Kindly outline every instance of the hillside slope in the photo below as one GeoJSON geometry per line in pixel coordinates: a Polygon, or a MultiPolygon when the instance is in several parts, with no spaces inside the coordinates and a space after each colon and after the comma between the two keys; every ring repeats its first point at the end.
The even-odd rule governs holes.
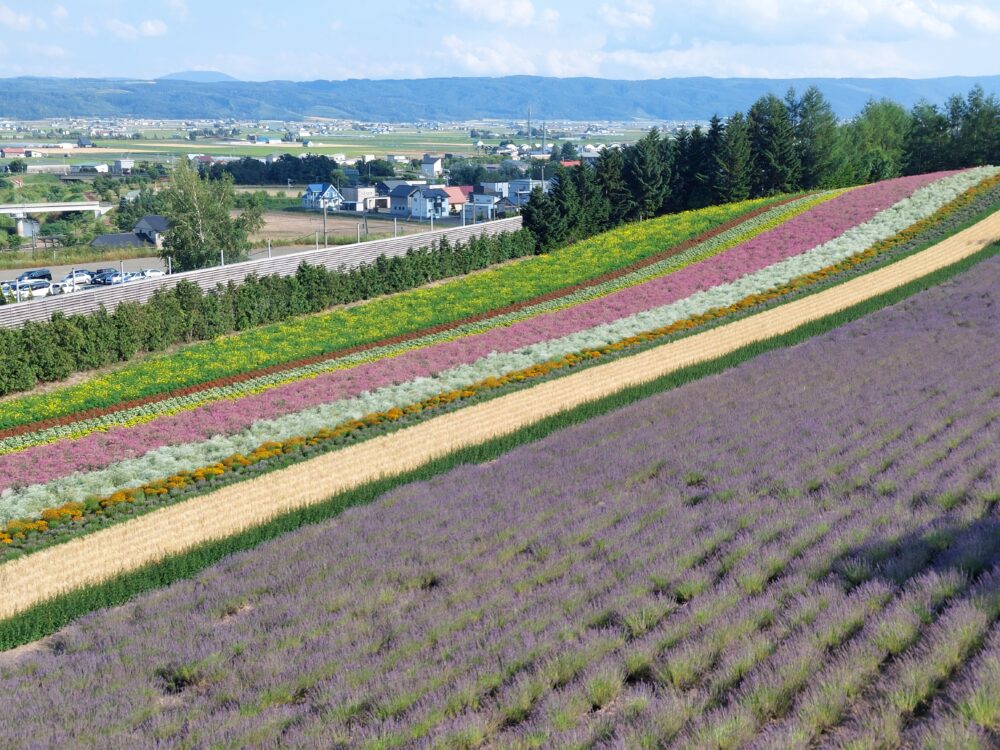
{"type": "Polygon", "coordinates": [[[81,735],[108,746],[209,745],[400,747],[415,745],[529,747],[703,747],[724,737],[728,746],[881,746],[900,736],[910,746],[988,748],[998,739],[985,703],[996,693],[990,670],[1000,652],[1000,520],[997,516],[1000,393],[997,389],[1000,261],[996,256],[949,282],[788,349],[772,351],[727,371],[648,398],[519,448],[485,465],[464,465],[432,480],[401,487],[376,503],[230,558],[193,579],[83,620],[43,648],[8,659],[0,684],[0,739],[10,745],[65,746],[81,735]]]}
{"type": "Polygon", "coordinates": [[[923,79],[734,79],[688,78],[630,81],[584,78],[556,78],[513,76],[494,78],[447,78],[408,80],[280,81],[258,82],[201,82],[170,80],[16,78],[0,79],[0,109],[7,118],[32,119],[66,116],[134,116],[171,119],[190,118],[256,118],[293,119],[313,116],[396,122],[498,118],[524,119],[530,105],[537,118],[583,120],[626,120],[633,119],[702,120],[747,109],[758,97],[770,92],[783,96],[790,86],[801,92],[813,84],[819,86],[840,118],[855,116],[869,99],[888,97],[908,108],[922,98],[939,105],[955,93],[969,90],[977,82],[988,92],[1000,92],[1000,76],[923,79]]]}

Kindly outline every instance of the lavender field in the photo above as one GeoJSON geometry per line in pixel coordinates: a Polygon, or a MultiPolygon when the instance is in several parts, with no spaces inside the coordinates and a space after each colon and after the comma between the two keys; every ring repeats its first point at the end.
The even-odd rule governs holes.
{"type": "Polygon", "coordinates": [[[298,531],[120,608],[91,615],[39,646],[0,656],[0,746],[24,748],[304,747],[727,748],[851,747],[989,748],[1000,744],[1000,469],[996,460],[1000,436],[1000,256],[935,289],[795,347],[768,353],[733,370],[663,393],[515,450],[490,464],[461,467],[430,481],[409,485],[331,522],[298,531]]]}

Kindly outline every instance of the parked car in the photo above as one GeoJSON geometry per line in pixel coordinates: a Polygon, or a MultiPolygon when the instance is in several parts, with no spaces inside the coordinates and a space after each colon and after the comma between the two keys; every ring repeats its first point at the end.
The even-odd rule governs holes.
{"type": "Polygon", "coordinates": [[[53,287],[58,287],[59,285],[43,279],[37,279],[23,282],[10,288],[9,294],[14,297],[16,301],[23,301],[31,299],[35,299],[47,296],[53,292],[53,287]]]}
{"type": "Polygon", "coordinates": [[[78,269],[65,275],[61,280],[62,283],[71,287],[75,284],[77,286],[84,285],[88,285],[92,283],[93,279],[91,272],[82,269],[78,269]]]}
{"type": "Polygon", "coordinates": [[[165,272],[160,269],[149,268],[147,269],[143,269],[139,272],[142,278],[157,278],[165,276],[165,272]]]}
{"type": "Polygon", "coordinates": [[[103,272],[94,277],[94,283],[104,285],[110,285],[116,283],[122,283],[122,275],[119,270],[111,269],[101,269],[103,272]]]}
{"type": "Polygon", "coordinates": [[[115,271],[110,273],[105,274],[98,278],[98,283],[105,285],[117,285],[122,284],[129,280],[128,275],[123,275],[120,271],[115,271]]]}
{"type": "Polygon", "coordinates": [[[51,282],[52,280],[52,275],[50,269],[35,269],[23,273],[16,279],[22,283],[27,281],[44,280],[51,282]]]}

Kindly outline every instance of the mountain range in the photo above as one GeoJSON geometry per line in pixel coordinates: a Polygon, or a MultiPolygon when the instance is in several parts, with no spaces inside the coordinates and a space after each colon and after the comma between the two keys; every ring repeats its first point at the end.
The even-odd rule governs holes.
{"type": "Polygon", "coordinates": [[[973,85],[979,84],[989,93],[1000,92],[1000,76],[917,79],[889,78],[812,78],[790,79],[737,78],[677,78],[639,81],[521,76],[490,78],[441,78],[406,80],[280,81],[257,82],[239,81],[222,74],[193,71],[155,80],[36,78],[28,77],[0,79],[0,118],[31,120],[65,116],[139,117],[161,119],[266,119],[299,120],[309,117],[345,118],[365,121],[408,122],[424,120],[524,119],[530,105],[535,120],[705,120],[715,113],[724,116],[746,108],[768,91],[783,96],[791,86],[800,92],[812,84],[819,87],[842,119],[855,115],[869,99],[888,97],[908,108],[922,99],[941,105],[952,94],[965,95],[973,85]]]}

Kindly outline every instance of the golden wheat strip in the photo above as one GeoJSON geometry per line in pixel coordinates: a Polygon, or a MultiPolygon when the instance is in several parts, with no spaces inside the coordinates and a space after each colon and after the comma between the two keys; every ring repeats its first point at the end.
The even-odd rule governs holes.
{"type": "Polygon", "coordinates": [[[211,540],[222,539],[296,509],[324,501],[331,496],[383,477],[401,474],[447,454],[514,431],[558,413],[701,362],[715,359],[753,342],[774,337],[888,291],[966,258],[1000,238],[1000,213],[928,249],[896,263],[821,292],[738,321],[616,361],[600,365],[441,416],[391,434],[385,435],[168,507],[0,566],[0,618],[8,617],[56,595],[99,582],[211,540]]]}

